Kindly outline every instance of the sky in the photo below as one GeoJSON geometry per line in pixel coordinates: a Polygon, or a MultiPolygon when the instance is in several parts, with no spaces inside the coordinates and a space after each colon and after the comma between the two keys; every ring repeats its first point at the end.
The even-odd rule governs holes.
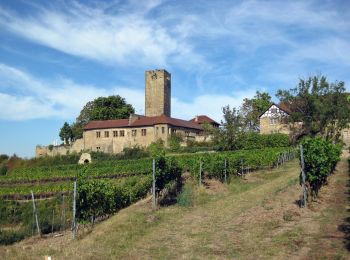
{"type": "Polygon", "coordinates": [[[277,103],[275,94],[278,89],[289,89],[295,87],[300,79],[315,75],[325,75],[331,82],[344,81],[349,92],[350,72],[350,2],[333,0],[301,1],[213,0],[179,1],[173,0],[87,1],[1,0],[0,8],[0,153],[13,154],[28,158],[35,156],[35,145],[49,145],[59,140],[58,133],[64,122],[72,123],[86,103],[100,96],[119,95],[135,107],[137,113],[144,114],[144,76],[146,70],[165,69],[172,74],[172,116],[188,120],[197,115],[205,114],[220,122],[223,106],[239,107],[243,99],[253,97],[257,90],[268,92],[277,103]]]}

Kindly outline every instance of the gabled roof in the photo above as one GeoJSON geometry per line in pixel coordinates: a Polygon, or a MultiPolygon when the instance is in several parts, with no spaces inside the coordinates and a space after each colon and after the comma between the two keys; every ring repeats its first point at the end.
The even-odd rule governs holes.
{"type": "Polygon", "coordinates": [[[284,105],[283,104],[279,105],[275,103],[272,103],[269,107],[268,109],[267,109],[259,115],[259,118],[264,114],[273,106],[275,106],[284,112],[288,115],[292,114],[291,113],[288,108],[284,105]]]}
{"type": "Polygon", "coordinates": [[[202,124],[206,122],[207,123],[221,125],[209,117],[205,115],[199,115],[194,118],[188,121],[193,122],[198,124],[202,124]]]}
{"type": "Polygon", "coordinates": [[[110,120],[92,121],[87,124],[84,128],[84,130],[102,129],[115,128],[126,128],[133,127],[152,126],[160,124],[168,124],[173,126],[193,129],[198,130],[202,130],[202,127],[200,125],[193,122],[183,120],[175,118],[168,117],[164,115],[160,115],[162,116],[148,117],[142,116],[133,121],[134,122],[129,123],[129,119],[110,120]]]}

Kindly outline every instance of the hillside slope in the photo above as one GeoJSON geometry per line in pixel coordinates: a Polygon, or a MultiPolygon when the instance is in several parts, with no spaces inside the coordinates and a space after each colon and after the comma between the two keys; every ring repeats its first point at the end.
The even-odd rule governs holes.
{"type": "Polygon", "coordinates": [[[164,207],[155,212],[151,210],[149,198],[119,212],[111,218],[95,226],[92,232],[73,242],[69,233],[62,237],[42,239],[29,239],[12,246],[0,247],[0,254],[6,258],[37,259],[48,254],[55,259],[164,259],[168,258],[203,259],[228,259],[237,258],[250,259],[293,258],[297,259],[316,258],[325,255],[329,258],[345,258],[350,256],[344,244],[346,240],[346,231],[350,223],[343,222],[347,215],[347,196],[348,166],[345,156],[339,164],[335,175],[331,177],[330,184],[321,190],[320,199],[307,209],[300,209],[296,203],[300,194],[300,187],[298,183],[299,168],[296,159],[277,169],[250,174],[246,179],[233,179],[230,185],[225,185],[215,182],[210,182],[207,187],[195,190],[194,206],[187,208],[176,205],[164,207]],[[337,230],[342,226],[344,230],[337,230]]]}

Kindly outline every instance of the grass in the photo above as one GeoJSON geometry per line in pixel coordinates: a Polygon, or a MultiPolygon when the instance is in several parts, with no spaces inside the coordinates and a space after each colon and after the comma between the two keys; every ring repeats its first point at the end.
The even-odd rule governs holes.
{"type": "MultiPolygon", "coordinates": [[[[249,174],[246,178],[233,178],[229,184],[217,184],[220,189],[213,193],[209,187],[186,184],[179,199],[180,204],[161,208],[156,211],[152,211],[150,198],[122,210],[113,217],[97,225],[93,231],[75,241],[71,241],[69,233],[66,237],[36,241],[29,240],[13,246],[5,247],[0,247],[0,254],[4,254],[5,258],[37,259],[45,255],[49,255],[56,259],[76,258],[79,251],[79,258],[88,259],[123,259],[229,259],[234,258],[247,259],[254,259],[287,258],[291,256],[303,258],[302,252],[303,244],[312,247],[312,241],[316,241],[315,237],[329,229],[319,230],[315,233],[310,232],[310,223],[301,220],[313,219],[315,213],[307,209],[299,209],[294,202],[300,194],[300,189],[298,184],[299,166],[298,161],[293,161],[277,169],[267,170],[249,174]]],[[[325,212],[323,217],[313,220],[320,224],[328,223],[331,212],[325,212]]]]}

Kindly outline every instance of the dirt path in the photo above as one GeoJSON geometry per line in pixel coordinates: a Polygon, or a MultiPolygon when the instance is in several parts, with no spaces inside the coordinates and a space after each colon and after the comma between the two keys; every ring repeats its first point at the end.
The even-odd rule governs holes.
{"type": "Polygon", "coordinates": [[[287,259],[346,259],[350,257],[348,249],[349,245],[350,218],[348,196],[348,164],[344,156],[328,185],[321,190],[319,199],[309,208],[300,209],[296,203],[301,191],[298,181],[299,170],[297,160],[278,169],[252,174],[245,180],[236,179],[229,185],[215,184],[215,190],[201,188],[195,191],[194,207],[184,208],[176,205],[160,209],[155,212],[151,211],[149,201],[145,200],[122,211],[112,218],[96,226],[91,233],[76,241],[71,241],[70,234],[60,238],[40,239],[30,239],[9,247],[0,247],[0,254],[7,258],[36,259],[40,256],[49,255],[56,259],[122,259],[287,259]]]}

